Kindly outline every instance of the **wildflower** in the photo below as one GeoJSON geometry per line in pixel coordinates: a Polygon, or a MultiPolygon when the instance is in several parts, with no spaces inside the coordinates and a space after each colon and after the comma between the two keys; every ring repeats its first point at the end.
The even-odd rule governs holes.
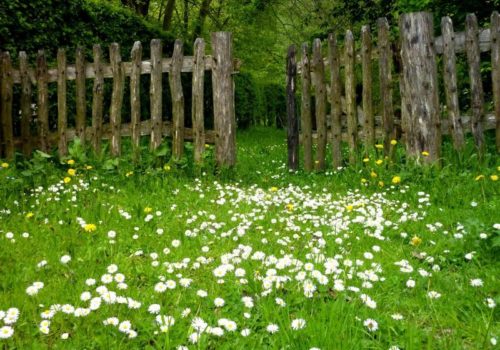
{"type": "Polygon", "coordinates": [[[419,237],[415,235],[411,238],[410,244],[416,247],[420,245],[422,243],[422,239],[419,237]]]}
{"type": "Polygon", "coordinates": [[[378,330],[378,324],[375,320],[371,319],[366,319],[363,323],[366,328],[367,326],[367,328],[370,332],[374,332],[378,330]]]}
{"type": "MultiPolygon", "coordinates": [[[[11,337],[14,333],[14,329],[10,326],[4,326],[0,328],[0,339],[7,339],[11,337]]],[[[3,168],[3,163],[2,166],[3,168]]],[[[5,162],[4,164],[6,164],[5,162]]]]}
{"type": "Polygon", "coordinates": [[[484,175],[480,174],[482,175],[478,175],[475,179],[475,181],[479,181],[483,179],[484,179],[484,175]]]}
{"type": "Polygon", "coordinates": [[[384,147],[384,145],[382,144],[376,144],[375,147],[377,149],[383,149],[384,147]]]}
{"type": "Polygon", "coordinates": [[[498,175],[491,175],[490,178],[492,181],[498,181],[499,177],[498,175]]]}
{"type": "Polygon", "coordinates": [[[416,284],[414,280],[410,279],[406,282],[406,286],[409,288],[414,288],[416,284]]]}
{"type": "Polygon", "coordinates": [[[404,318],[403,315],[402,315],[398,313],[394,314],[390,316],[395,320],[402,320],[404,318]]]}
{"type": "Polygon", "coordinates": [[[61,263],[66,264],[70,261],[71,261],[71,256],[67,255],[65,255],[61,257],[60,260],[61,263]]]}
{"type": "Polygon", "coordinates": [[[120,323],[118,328],[120,332],[126,333],[126,334],[130,332],[131,330],[131,325],[130,321],[126,320],[127,321],[123,321],[120,323]]]}
{"type": "Polygon", "coordinates": [[[378,165],[380,165],[384,162],[383,161],[382,159],[378,159],[378,161],[377,159],[375,163],[378,165]]]}
{"type": "Polygon", "coordinates": [[[132,176],[134,173],[133,171],[130,171],[126,173],[125,176],[128,177],[132,176]]]}
{"type": "Polygon", "coordinates": [[[220,298],[216,298],[214,301],[215,306],[218,307],[223,307],[225,303],[224,299],[220,298]]]}
{"type": "Polygon", "coordinates": [[[293,319],[291,323],[291,328],[294,330],[299,330],[304,328],[306,324],[306,321],[303,319],[293,319]]]}
{"type": "Polygon", "coordinates": [[[72,159],[69,159],[67,162],[68,165],[74,165],[75,163],[76,162],[72,159]]]}
{"type": "Polygon", "coordinates": [[[369,158],[368,157],[364,157],[366,158],[363,158],[363,162],[365,163],[369,162],[369,158]]]}
{"type": "Polygon", "coordinates": [[[90,170],[94,168],[90,165],[86,165],[85,168],[86,170],[90,170]]]}
{"type": "Polygon", "coordinates": [[[399,176],[394,176],[392,179],[392,183],[395,184],[399,184],[401,181],[401,177],[399,176]]]}
{"type": "Polygon", "coordinates": [[[274,324],[269,324],[266,328],[266,329],[269,333],[273,334],[279,331],[279,329],[278,325],[274,324]]]}
{"type": "Polygon", "coordinates": [[[246,328],[241,331],[241,335],[244,337],[247,337],[250,333],[250,329],[246,328]]]}
{"type": "Polygon", "coordinates": [[[85,232],[91,232],[96,231],[97,228],[95,224],[85,224],[83,228],[85,232]]]}
{"type": "Polygon", "coordinates": [[[353,206],[351,205],[347,205],[346,208],[346,210],[350,212],[351,211],[353,210],[353,206]]]}
{"type": "Polygon", "coordinates": [[[431,154],[427,151],[422,151],[421,155],[422,153],[422,156],[426,157],[430,155],[431,154]]]}
{"type": "Polygon", "coordinates": [[[439,292],[433,291],[429,291],[427,294],[427,296],[431,299],[437,299],[441,297],[441,294],[439,292]]]}
{"type": "Polygon", "coordinates": [[[171,169],[170,165],[166,164],[164,166],[164,171],[169,172],[171,169]]]}
{"type": "Polygon", "coordinates": [[[150,213],[154,210],[150,207],[146,207],[145,209],[144,207],[144,213],[150,213]]]}
{"type": "Polygon", "coordinates": [[[1,167],[5,169],[7,169],[9,166],[9,164],[5,162],[3,162],[2,164],[1,162],[1,167]]]}
{"type": "Polygon", "coordinates": [[[75,176],[76,174],[76,170],[72,168],[71,168],[67,170],[68,175],[71,176],[75,176]]]}
{"type": "Polygon", "coordinates": [[[25,217],[28,218],[30,218],[34,216],[34,213],[32,212],[28,212],[25,217]]]}
{"type": "Polygon", "coordinates": [[[470,281],[470,285],[473,287],[479,287],[483,286],[483,281],[481,279],[477,278],[475,279],[471,279],[470,281]]]}
{"type": "Polygon", "coordinates": [[[65,177],[63,180],[64,183],[67,184],[71,182],[71,178],[69,177],[65,177]]]}
{"type": "Polygon", "coordinates": [[[397,144],[397,140],[393,139],[390,141],[390,144],[394,146],[397,144]]]}
{"type": "Polygon", "coordinates": [[[486,298],[485,301],[486,304],[488,308],[493,309],[496,307],[496,303],[494,299],[490,298],[486,298]]]}
{"type": "Polygon", "coordinates": [[[379,187],[384,187],[384,182],[383,181],[379,181],[378,183],[379,187]]]}
{"type": "Polygon", "coordinates": [[[372,178],[376,178],[378,176],[377,173],[376,173],[373,171],[371,171],[370,175],[372,178]]]}
{"type": "Polygon", "coordinates": [[[69,333],[62,333],[61,335],[61,339],[64,340],[68,339],[69,337],[69,333]]]}
{"type": "Polygon", "coordinates": [[[294,207],[294,205],[290,203],[286,205],[287,210],[289,211],[293,211],[294,207]]]}

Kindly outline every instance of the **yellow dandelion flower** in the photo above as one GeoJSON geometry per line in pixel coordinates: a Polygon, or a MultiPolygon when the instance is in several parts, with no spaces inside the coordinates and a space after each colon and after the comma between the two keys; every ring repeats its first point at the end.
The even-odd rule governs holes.
{"type": "Polygon", "coordinates": [[[5,162],[3,162],[2,164],[1,162],[1,167],[5,169],[7,169],[9,166],[9,164],[5,162]]]}
{"type": "Polygon", "coordinates": [[[367,184],[367,179],[363,178],[361,179],[361,183],[365,184],[366,182],[367,184]]]}
{"type": "Polygon", "coordinates": [[[76,170],[71,168],[67,170],[68,175],[73,176],[77,175],[76,174],[76,170]]]}
{"type": "Polygon", "coordinates": [[[376,178],[378,176],[376,172],[372,171],[371,171],[370,175],[372,178],[376,178]]]}
{"type": "Polygon", "coordinates": [[[86,165],[85,168],[86,170],[90,170],[94,168],[90,165],[86,165]]]}
{"type": "Polygon", "coordinates": [[[25,217],[29,219],[30,218],[34,216],[34,213],[32,212],[28,212],[25,217]]]}
{"type": "Polygon", "coordinates": [[[293,211],[294,207],[294,205],[290,203],[286,205],[287,210],[289,211],[293,211]]]}
{"type": "Polygon", "coordinates": [[[144,207],[144,213],[150,213],[154,210],[150,207],[146,207],[145,209],[144,207]]]}
{"type": "Polygon", "coordinates": [[[399,184],[401,181],[401,177],[399,176],[394,176],[392,179],[392,183],[395,184],[399,184]]]}
{"type": "Polygon", "coordinates": [[[315,160],[315,164],[319,164],[319,160],[315,160]]]}
{"type": "Polygon", "coordinates": [[[76,162],[72,159],[69,159],[67,162],[68,165],[74,165],[75,163],[76,162]]]}
{"type": "Polygon", "coordinates": [[[164,166],[164,170],[167,172],[171,170],[171,169],[170,165],[166,164],[164,166]]]}
{"type": "Polygon", "coordinates": [[[490,178],[492,181],[498,181],[499,177],[498,175],[491,175],[490,178]]]}
{"type": "Polygon", "coordinates": [[[380,187],[384,187],[384,185],[385,185],[383,181],[379,181],[378,184],[380,187]]]}
{"type": "Polygon", "coordinates": [[[85,232],[91,232],[96,231],[97,228],[95,224],[85,224],[83,228],[85,232]]]}
{"type": "Polygon", "coordinates": [[[277,192],[278,190],[278,188],[273,186],[273,187],[270,188],[270,191],[273,192],[277,192]]]}
{"type": "Polygon", "coordinates": [[[210,145],[209,144],[205,144],[205,148],[208,148],[206,149],[210,148],[210,145]]]}
{"type": "Polygon", "coordinates": [[[498,170],[500,173],[500,166],[498,166],[497,168],[497,172],[498,170]]]}
{"type": "Polygon", "coordinates": [[[71,182],[71,178],[70,177],[66,177],[62,180],[65,181],[63,182],[67,184],[71,182]]]}
{"type": "Polygon", "coordinates": [[[126,173],[125,176],[128,177],[132,176],[134,173],[133,171],[130,171],[126,173]]]}
{"type": "Polygon", "coordinates": [[[348,212],[352,211],[354,207],[352,206],[354,205],[348,205],[347,204],[346,209],[348,212]]]}
{"type": "Polygon", "coordinates": [[[478,175],[475,179],[475,181],[479,181],[483,179],[484,179],[484,175],[478,175]]]}
{"type": "Polygon", "coordinates": [[[390,144],[394,146],[395,145],[397,145],[397,140],[393,139],[394,140],[391,140],[390,144]]]}
{"type": "Polygon", "coordinates": [[[410,244],[416,247],[417,246],[418,246],[422,243],[422,239],[419,237],[415,235],[414,235],[410,241],[410,244]]]}
{"type": "Polygon", "coordinates": [[[384,147],[384,145],[382,144],[377,144],[374,146],[378,149],[383,149],[384,147]]]}
{"type": "Polygon", "coordinates": [[[426,157],[430,155],[428,151],[422,151],[421,155],[422,153],[422,156],[426,157]]]}
{"type": "Polygon", "coordinates": [[[369,163],[369,158],[367,157],[363,159],[363,162],[367,163],[368,161],[369,163]]]}
{"type": "Polygon", "coordinates": [[[382,159],[378,159],[375,163],[378,165],[380,165],[384,162],[383,161],[382,159]]]}

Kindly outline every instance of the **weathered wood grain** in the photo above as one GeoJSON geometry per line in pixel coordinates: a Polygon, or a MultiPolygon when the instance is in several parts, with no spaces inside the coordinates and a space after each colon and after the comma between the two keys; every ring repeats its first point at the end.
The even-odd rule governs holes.
{"type": "Polygon", "coordinates": [[[14,138],[13,131],[13,117],[12,113],[13,99],[12,65],[12,64],[9,52],[4,52],[1,56],[1,68],[0,107],[0,121],[2,132],[2,139],[4,146],[5,158],[10,160],[14,159],[15,152],[13,138],[14,138]]]}
{"type": "Polygon", "coordinates": [[[406,105],[411,128],[406,134],[409,139],[408,152],[412,157],[421,158],[423,150],[430,155],[422,158],[426,162],[439,162],[441,140],[440,125],[440,116],[437,79],[437,67],[434,46],[432,14],[424,12],[403,14],[400,20],[401,46],[401,55],[403,67],[403,77],[405,86],[402,97],[402,104],[406,105]]]}
{"type": "Polygon", "coordinates": [[[354,47],[354,38],[351,31],[347,29],[345,37],[345,92],[347,115],[348,141],[349,149],[349,165],[355,165],[357,158],[358,126],[356,104],[356,82],[354,68],[355,70],[354,47]]]}
{"type": "Polygon", "coordinates": [[[49,146],[47,138],[49,131],[48,110],[49,110],[47,72],[47,66],[44,50],[39,50],[37,56],[37,92],[38,97],[37,102],[37,122],[40,145],[40,150],[46,152],[49,150],[49,146]]]}
{"type": "Polygon", "coordinates": [[[28,75],[29,64],[26,52],[20,50],[19,55],[19,68],[21,80],[21,95],[20,99],[21,117],[21,128],[22,150],[24,156],[29,156],[32,151],[31,129],[32,113],[31,105],[32,95],[32,85],[28,75]]]}
{"type": "Polygon", "coordinates": [[[140,41],[136,41],[131,51],[131,60],[132,62],[130,80],[130,98],[132,137],[132,144],[134,148],[134,153],[138,153],[140,142],[140,132],[141,112],[140,89],[140,70],[142,55],[142,46],[140,41]]]}
{"type": "Polygon", "coordinates": [[[204,86],[205,70],[204,72],[205,42],[202,38],[197,38],[194,44],[194,57],[193,66],[192,89],[192,121],[194,136],[194,160],[196,164],[201,164],[203,160],[203,155],[205,148],[204,108],[204,86]]]}
{"type": "Polygon", "coordinates": [[[301,126],[302,134],[304,139],[303,143],[304,153],[304,170],[309,171],[313,170],[312,151],[312,124],[311,101],[311,83],[310,62],[308,53],[309,49],[307,43],[302,44],[302,56],[301,60],[303,69],[301,75],[302,86],[301,121],[301,126]]]}
{"type": "Polygon", "coordinates": [[[95,153],[100,153],[101,149],[102,128],[103,118],[103,109],[104,79],[102,71],[102,50],[100,45],[95,44],[93,48],[94,69],[96,74],[94,80],[93,89],[92,112],[92,122],[91,135],[92,145],[95,153]]]}
{"type": "Polygon", "coordinates": [[[383,138],[384,142],[384,151],[387,156],[389,154],[391,147],[391,140],[395,138],[394,117],[392,82],[392,65],[393,58],[389,35],[389,24],[386,18],[381,18],[377,20],[378,36],[379,64],[380,97],[381,95],[381,108],[383,119],[384,134],[383,138]]]}
{"type": "Polygon", "coordinates": [[[370,29],[368,25],[364,25],[361,30],[362,42],[362,75],[363,79],[362,86],[362,98],[364,118],[363,128],[364,136],[365,152],[369,152],[373,147],[375,143],[375,138],[373,112],[372,74],[371,55],[372,50],[370,29]]]}
{"type": "Polygon", "coordinates": [[[496,119],[496,148],[498,153],[500,153],[500,17],[499,13],[495,11],[491,16],[491,56],[493,92],[493,97],[494,107],[496,119]]]}
{"type": "Polygon", "coordinates": [[[110,61],[113,72],[113,82],[110,111],[110,121],[112,134],[111,137],[111,154],[118,157],[121,153],[121,137],[120,133],[121,129],[121,120],[122,118],[121,113],[123,102],[124,80],[123,70],[121,62],[121,57],[119,44],[113,42],[110,47],[110,61]]]}
{"type": "Polygon", "coordinates": [[[184,97],[182,88],[181,73],[181,69],[183,54],[183,42],[177,38],[174,45],[174,51],[172,57],[172,63],[171,72],[169,75],[169,81],[172,99],[173,124],[174,128],[173,132],[172,149],[172,158],[177,161],[182,158],[184,151],[184,140],[183,133],[185,120],[184,111],[184,97]]]}
{"type": "Polygon", "coordinates": [[[66,131],[67,129],[67,100],[66,96],[67,92],[66,79],[66,53],[64,49],[59,49],[57,55],[58,74],[57,89],[57,96],[58,118],[58,133],[59,137],[58,148],[58,153],[60,157],[64,157],[68,153],[67,144],[68,140],[66,131]]]}
{"type": "Polygon", "coordinates": [[[324,65],[321,50],[321,39],[315,39],[313,43],[313,56],[311,68],[312,85],[314,89],[316,128],[317,128],[318,140],[316,152],[316,157],[315,161],[317,170],[324,170],[326,162],[326,146],[327,142],[326,115],[326,88],[324,78],[324,65]]]}
{"type": "Polygon", "coordinates": [[[462,122],[459,118],[459,109],[458,96],[457,79],[456,66],[455,43],[452,19],[449,17],[443,17],[441,23],[441,28],[443,40],[443,64],[445,92],[446,98],[447,114],[452,135],[454,148],[458,151],[464,148],[464,138],[462,122]]]}
{"type": "Polygon", "coordinates": [[[76,129],[76,135],[84,145],[86,137],[85,135],[86,123],[87,104],[86,93],[85,60],[84,50],[81,46],[76,48],[76,58],[75,71],[76,77],[75,81],[76,91],[76,115],[75,119],[76,129]]]}
{"type": "Polygon", "coordinates": [[[478,28],[477,19],[474,14],[468,14],[466,18],[466,50],[469,72],[471,94],[472,124],[472,132],[476,146],[481,153],[484,151],[484,135],[482,127],[482,120],[484,116],[484,96],[480,68],[480,54],[478,38],[478,28]]]}
{"type": "Polygon", "coordinates": [[[161,121],[162,113],[162,71],[161,67],[162,47],[162,42],[158,39],[153,39],[150,44],[151,60],[152,64],[151,71],[150,96],[150,110],[152,125],[150,147],[153,150],[157,148],[161,144],[162,138],[162,119],[161,121]]]}
{"type": "Polygon", "coordinates": [[[214,126],[216,139],[215,146],[215,154],[216,162],[219,167],[231,167],[235,165],[236,161],[236,127],[234,101],[234,86],[232,74],[233,70],[233,53],[232,34],[228,32],[216,32],[211,34],[212,49],[214,61],[214,65],[212,69],[213,103],[214,107],[214,126]]]}
{"type": "Polygon", "coordinates": [[[299,162],[299,132],[295,101],[296,83],[296,49],[295,45],[292,45],[288,48],[286,65],[287,69],[287,73],[286,77],[287,85],[286,89],[287,93],[287,138],[288,160],[288,168],[294,171],[298,170],[299,162]]]}
{"type": "Polygon", "coordinates": [[[330,92],[331,114],[330,112],[331,120],[331,136],[329,139],[331,143],[332,151],[332,164],[334,169],[338,168],[342,165],[341,138],[341,118],[342,114],[341,103],[341,89],[340,68],[339,53],[336,36],[336,35],[330,32],[328,39],[328,59],[330,71],[330,92]]]}

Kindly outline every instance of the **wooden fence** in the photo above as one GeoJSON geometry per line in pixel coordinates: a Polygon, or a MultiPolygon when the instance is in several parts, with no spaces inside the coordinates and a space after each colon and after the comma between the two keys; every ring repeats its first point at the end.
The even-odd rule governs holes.
{"type": "Polygon", "coordinates": [[[194,56],[183,56],[183,42],[176,39],[172,57],[168,58],[162,56],[162,42],[154,38],[150,44],[151,59],[143,61],[141,42],[135,42],[131,51],[131,62],[122,62],[119,45],[114,43],[109,46],[109,63],[104,62],[101,45],[93,45],[93,62],[86,62],[83,48],[77,48],[75,65],[66,63],[66,50],[59,49],[57,55],[57,67],[48,69],[44,50],[39,50],[35,67],[29,67],[27,53],[20,51],[18,68],[14,68],[8,51],[1,53],[0,126],[0,157],[13,158],[17,147],[27,156],[36,148],[47,152],[56,145],[60,156],[66,155],[69,141],[77,137],[83,142],[90,142],[95,152],[100,152],[102,139],[109,139],[111,155],[120,156],[122,137],[131,137],[134,149],[138,149],[141,135],[150,135],[150,148],[155,149],[161,144],[163,136],[172,136],[172,158],[179,159],[183,156],[184,139],[193,140],[195,162],[201,162],[206,142],[215,144],[216,163],[220,166],[233,166],[236,160],[234,93],[233,76],[238,64],[232,57],[232,33],[218,32],[211,35],[212,56],[205,55],[205,41],[198,38],[194,44],[194,56]],[[214,130],[204,130],[204,82],[206,69],[212,71],[214,130]],[[182,72],[192,72],[192,129],[185,128],[184,99],[181,78],[182,72]],[[67,93],[67,80],[75,80],[76,103],[75,128],[68,128],[67,93]],[[145,74],[150,76],[150,116],[141,116],[140,77],[145,74]],[[49,130],[49,101],[48,86],[51,82],[57,84],[57,131],[49,130]],[[162,114],[162,89],[165,83],[161,73],[167,73],[172,99],[172,122],[167,122],[162,114]],[[13,91],[14,84],[20,84],[20,138],[14,135],[13,91]],[[112,93],[109,114],[109,124],[103,124],[104,79],[112,78],[112,93]],[[122,112],[124,88],[128,76],[130,87],[130,107],[131,123],[122,124],[122,112]],[[86,84],[88,79],[93,79],[91,126],[87,126],[86,84]],[[36,119],[32,112],[32,86],[36,86],[36,119]],[[31,129],[34,120],[36,128],[34,133],[31,129]]]}
{"type": "Polygon", "coordinates": [[[471,131],[479,153],[484,151],[484,129],[496,129],[496,148],[500,153],[500,15],[495,11],[491,16],[491,27],[479,30],[475,14],[467,15],[465,32],[454,33],[452,19],[444,17],[441,23],[442,36],[434,38],[432,14],[421,12],[401,15],[399,26],[400,40],[391,45],[388,20],[384,18],[377,20],[377,46],[373,45],[369,26],[363,26],[361,32],[361,49],[356,51],[353,33],[348,29],[344,38],[343,51],[338,45],[336,36],[331,34],[327,40],[328,53],[325,59],[322,55],[322,42],[318,39],[314,39],[311,58],[307,42],[302,45],[300,62],[296,62],[296,49],[294,45],[289,46],[287,60],[288,160],[290,169],[299,169],[299,122],[295,105],[296,79],[299,72],[301,84],[300,139],[303,146],[304,168],[310,172],[313,168],[313,141],[317,143],[314,162],[318,170],[325,169],[327,143],[331,144],[333,168],[342,166],[341,142],[347,141],[349,148],[349,163],[354,164],[362,153],[359,145],[362,141],[365,155],[373,147],[377,139],[383,142],[386,155],[390,155],[393,147],[391,140],[401,137],[409,154],[414,157],[421,157],[424,151],[426,162],[437,162],[440,157],[442,134],[451,134],[454,148],[459,151],[464,147],[464,133],[471,131]],[[470,82],[471,116],[464,116],[460,113],[457,84],[456,54],[465,52],[470,82]],[[480,71],[480,52],[491,52],[491,73],[494,114],[485,113],[484,94],[480,71]],[[374,60],[378,61],[378,76],[381,116],[374,116],[372,64],[374,60]],[[399,61],[400,118],[395,118],[395,105],[393,100],[394,72],[394,57],[399,61]],[[445,106],[440,106],[439,97],[437,55],[442,55],[445,106]],[[362,96],[356,96],[356,68],[359,63],[362,73],[362,96]],[[393,47],[399,47],[401,52],[393,52],[393,47]],[[325,77],[325,68],[329,69],[329,77],[325,77]],[[314,95],[314,112],[310,103],[314,95]],[[327,116],[327,101],[331,107],[327,116]],[[313,121],[317,131],[313,132],[313,121]]]}

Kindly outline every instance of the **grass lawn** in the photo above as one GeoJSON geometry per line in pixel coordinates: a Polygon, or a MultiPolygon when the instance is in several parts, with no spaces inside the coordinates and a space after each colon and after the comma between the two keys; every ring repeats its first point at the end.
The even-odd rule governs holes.
{"type": "Polygon", "coordinates": [[[215,177],[211,166],[196,170],[188,163],[163,165],[164,151],[135,166],[129,159],[96,161],[74,147],[72,157],[62,162],[39,154],[33,162],[3,163],[0,172],[0,311],[0,349],[313,349],[494,349],[500,332],[498,304],[500,300],[500,158],[491,154],[479,162],[470,150],[460,159],[447,150],[441,169],[407,164],[399,144],[394,163],[375,152],[357,167],[319,173],[291,173],[287,170],[285,132],[268,129],[254,129],[238,134],[238,167],[215,177]]]}

